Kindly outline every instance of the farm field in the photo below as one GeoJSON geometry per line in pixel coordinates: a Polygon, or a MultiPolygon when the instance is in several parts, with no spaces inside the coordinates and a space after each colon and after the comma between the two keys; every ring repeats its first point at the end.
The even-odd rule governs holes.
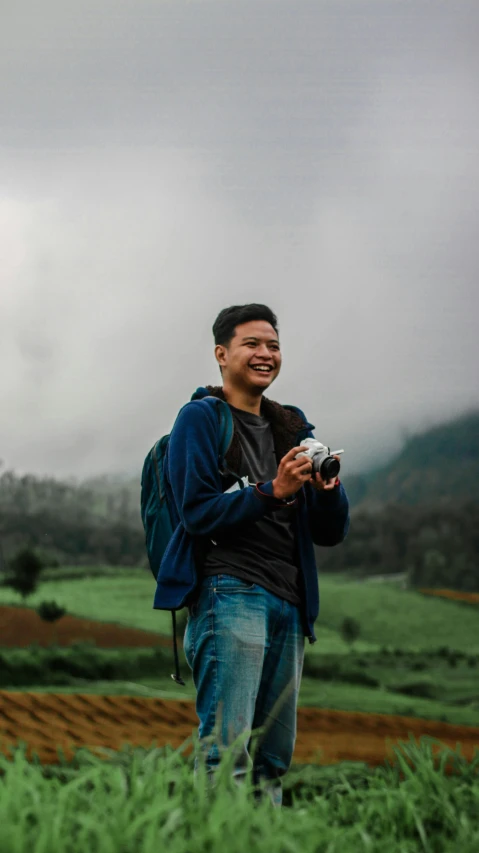
{"type": "MultiPolygon", "coordinates": [[[[363,651],[373,651],[385,646],[407,649],[435,649],[441,645],[469,653],[479,653],[478,614],[474,607],[467,608],[461,603],[401,589],[392,584],[374,584],[340,580],[330,576],[320,576],[321,611],[316,626],[318,641],[314,646],[305,646],[308,654],[348,651],[347,645],[340,636],[341,623],[347,615],[360,622],[361,632],[354,648],[363,651]]],[[[153,610],[152,605],[155,586],[153,577],[149,573],[121,568],[116,576],[83,578],[79,580],[54,580],[42,583],[36,593],[29,598],[28,605],[35,608],[43,600],[54,600],[71,614],[99,621],[110,622],[168,635],[171,631],[171,616],[169,612],[153,610]]],[[[20,596],[7,588],[0,586],[0,604],[21,603],[20,596]]]]}
{"type": "MultiPolygon", "coordinates": [[[[387,714],[403,716],[414,716],[419,719],[443,721],[452,724],[479,727],[479,705],[462,707],[415,696],[413,697],[394,694],[383,688],[374,689],[353,684],[329,682],[320,682],[316,679],[305,676],[302,681],[299,697],[299,706],[356,712],[387,714]]],[[[186,682],[185,687],[179,687],[168,676],[136,678],[132,681],[122,680],[111,680],[88,681],[84,679],[77,679],[71,685],[25,685],[8,689],[16,691],[40,693],[75,694],[79,692],[105,696],[124,695],[152,698],[183,700],[195,702],[195,690],[191,677],[182,669],[186,682]]]]}
{"type": "MultiPolygon", "coordinates": [[[[19,606],[19,597],[3,587],[0,591],[0,651],[10,672],[36,672],[39,678],[3,682],[1,717],[9,723],[3,733],[3,743],[11,743],[20,731],[29,747],[38,743],[46,760],[52,761],[58,744],[66,744],[68,737],[78,746],[102,745],[117,749],[126,741],[145,746],[146,731],[159,744],[180,745],[197,727],[192,678],[181,653],[181,669],[187,683],[183,690],[170,679],[170,613],[153,612],[151,605],[154,584],[147,574],[133,576],[123,569],[115,576],[45,581],[29,602],[29,608],[19,606]],[[70,612],[53,625],[42,621],[32,608],[42,600],[54,600],[70,612]],[[119,673],[130,655],[128,676],[95,677],[99,666],[119,673]],[[54,651],[68,645],[71,664],[54,651]],[[159,646],[165,646],[162,659],[154,657],[159,646]],[[143,655],[135,665],[135,648],[143,655]],[[77,677],[86,666],[89,676],[77,677]],[[95,660],[103,653],[104,664],[95,660]],[[155,674],[156,660],[162,669],[155,674]],[[151,628],[164,627],[165,634],[151,628]]],[[[331,764],[348,760],[378,765],[387,755],[386,737],[407,740],[411,732],[417,737],[432,735],[453,748],[459,739],[472,759],[475,744],[479,747],[479,654],[472,654],[477,634],[477,613],[453,602],[406,592],[397,587],[323,578],[321,584],[323,604],[316,647],[306,646],[307,660],[299,698],[298,733],[296,763],[320,761],[331,764]],[[340,636],[341,620],[351,614],[360,621],[361,635],[351,648],[340,636]],[[404,641],[394,646],[383,612],[399,621],[397,634],[404,641]],[[445,646],[444,624],[450,625],[445,646]]]]}
{"type": "Polygon", "coordinates": [[[89,849],[90,853],[148,853],[165,845],[174,853],[190,853],[194,831],[194,850],[265,853],[296,850],[300,839],[302,853],[436,853],[475,853],[479,848],[479,816],[471,804],[479,795],[479,656],[476,610],[452,601],[410,593],[393,584],[365,584],[337,578],[321,578],[322,612],[317,626],[318,644],[306,647],[307,656],[299,699],[297,740],[293,767],[285,779],[285,809],[273,815],[266,806],[253,808],[243,793],[218,789],[217,800],[199,795],[192,782],[191,756],[198,725],[191,674],[180,650],[184,689],[172,682],[171,615],[151,610],[154,584],[147,573],[133,574],[121,568],[118,573],[43,582],[25,608],[14,592],[0,587],[0,634],[1,678],[14,680],[0,690],[0,819],[2,841],[16,843],[8,848],[43,853],[54,845],[58,853],[89,849]],[[41,602],[54,600],[69,612],[55,624],[43,622],[33,608],[41,602]],[[347,614],[360,622],[360,637],[350,646],[341,638],[341,622],[347,614]],[[404,756],[401,777],[384,762],[397,756],[398,744],[404,756]],[[236,832],[230,836],[232,797],[240,797],[233,813],[244,816],[236,832]],[[438,750],[450,749],[446,773],[438,765],[438,750]],[[23,741],[30,764],[26,766],[17,749],[23,741]],[[14,679],[29,671],[37,676],[20,682],[14,679]],[[129,673],[99,678],[95,672],[129,673]],[[33,784],[36,794],[34,806],[30,796],[33,784]]]}
{"type": "Polygon", "coordinates": [[[172,639],[154,632],[150,632],[135,628],[66,614],[54,623],[45,622],[33,609],[24,607],[0,605],[0,647],[16,647],[24,648],[34,644],[46,647],[54,643],[63,646],[69,646],[75,642],[94,641],[97,646],[102,648],[131,647],[149,647],[161,645],[170,645],[172,639]]]}
{"type": "MultiPolygon", "coordinates": [[[[2,752],[17,744],[19,723],[29,756],[36,751],[42,763],[57,763],[59,746],[67,758],[71,758],[76,747],[97,747],[118,750],[125,744],[148,747],[169,745],[179,749],[198,725],[193,703],[183,701],[125,696],[107,696],[78,693],[73,695],[0,691],[0,740],[2,752]]],[[[302,707],[298,711],[298,732],[294,759],[296,763],[336,764],[345,761],[360,761],[376,767],[392,756],[390,744],[428,736],[436,739],[453,750],[460,742],[462,755],[470,762],[479,750],[479,727],[469,727],[397,716],[302,707]]]]}

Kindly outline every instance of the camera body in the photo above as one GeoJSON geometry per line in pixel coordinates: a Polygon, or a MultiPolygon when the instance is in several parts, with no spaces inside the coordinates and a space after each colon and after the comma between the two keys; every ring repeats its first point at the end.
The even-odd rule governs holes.
{"type": "Polygon", "coordinates": [[[331,452],[329,447],[323,444],[318,440],[310,438],[306,438],[301,442],[301,446],[309,447],[307,451],[302,451],[297,454],[296,458],[304,456],[309,458],[312,462],[312,471],[313,475],[319,473],[323,481],[327,482],[331,479],[337,477],[340,469],[340,462],[333,456],[343,453],[344,449],[336,450],[331,452]]]}

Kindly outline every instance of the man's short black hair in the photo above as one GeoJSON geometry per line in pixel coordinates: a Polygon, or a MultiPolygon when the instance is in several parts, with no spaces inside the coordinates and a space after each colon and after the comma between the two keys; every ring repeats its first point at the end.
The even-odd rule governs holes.
{"type": "Polygon", "coordinates": [[[228,346],[235,334],[235,330],[237,326],[248,322],[261,320],[269,323],[278,335],[278,324],[277,317],[270,308],[265,305],[255,303],[239,306],[233,306],[223,309],[217,317],[213,326],[213,332],[215,345],[219,345],[228,346]]]}

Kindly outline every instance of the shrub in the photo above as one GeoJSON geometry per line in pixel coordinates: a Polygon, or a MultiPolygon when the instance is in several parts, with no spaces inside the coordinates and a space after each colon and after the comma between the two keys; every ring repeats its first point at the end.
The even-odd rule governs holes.
{"type": "Polygon", "coordinates": [[[152,649],[126,649],[121,651],[102,649],[83,643],[66,648],[44,648],[5,650],[0,654],[0,687],[55,684],[70,684],[79,678],[91,680],[116,680],[138,678],[153,675],[166,675],[171,673],[172,665],[170,650],[160,647],[152,649]]]}
{"type": "Polygon", "coordinates": [[[14,558],[12,558],[9,564],[9,573],[5,579],[4,584],[18,592],[24,600],[37,589],[41,572],[43,567],[42,561],[33,550],[27,548],[18,552],[14,558]]]}
{"type": "Polygon", "coordinates": [[[378,679],[362,670],[354,670],[342,669],[337,677],[343,682],[358,685],[366,686],[375,688],[380,686],[380,682],[378,679]]]}
{"type": "Polygon", "coordinates": [[[44,601],[37,607],[36,611],[43,620],[47,622],[54,622],[61,618],[66,613],[66,609],[60,606],[54,601],[48,602],[44,601]]]}
{"type": "Polygon", "coordinates": [[[359,622],[355,619],[351,617],[345,617],[341,625],[340,629],[342,638],[349,644],[352,645],[359,636],[360,634],[360,626],[359,622]]]}
{"type": "Polygon", "coordinates": [[[399,693],[405,695],[431,699],[437,699],[437,689],[434,684],[428,681],[415,681],[413,682],[407,682],[397,685],[390,685],[387,689],[392,692],[399,693]]]}
{"type": "Polygon", "coordinates": [[[337,676],[339,669],[339,664],[335,661],[319,661],[309,657],[306,657],[304,661],[303,671],[305,675],[324,680],[332,680],[337,676]]]}
{"type": "Polygon", "coordinates": [[[437,653],[439,657],[448,658],[450,655],[451,651],[448,646],[443,646],[439,648],[437,653]]]}

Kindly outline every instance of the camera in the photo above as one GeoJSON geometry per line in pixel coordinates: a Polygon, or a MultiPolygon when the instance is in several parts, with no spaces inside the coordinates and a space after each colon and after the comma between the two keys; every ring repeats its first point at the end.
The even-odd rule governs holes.
{"type": "Polygon", "coordinates": [[[336,450],[331,452],[329,448],[316,439],[306,438],[301,442],[301,446],[307,446],[309,450],[298,453],[296,458],[304,456],[309,458],[312,462],[312,471],[313,475],[319,473],[323,481],[327,482],[331,479],[337,477],[340,469],[340,462],[333,456],[343,453],[344,449],[336,450]]]}

